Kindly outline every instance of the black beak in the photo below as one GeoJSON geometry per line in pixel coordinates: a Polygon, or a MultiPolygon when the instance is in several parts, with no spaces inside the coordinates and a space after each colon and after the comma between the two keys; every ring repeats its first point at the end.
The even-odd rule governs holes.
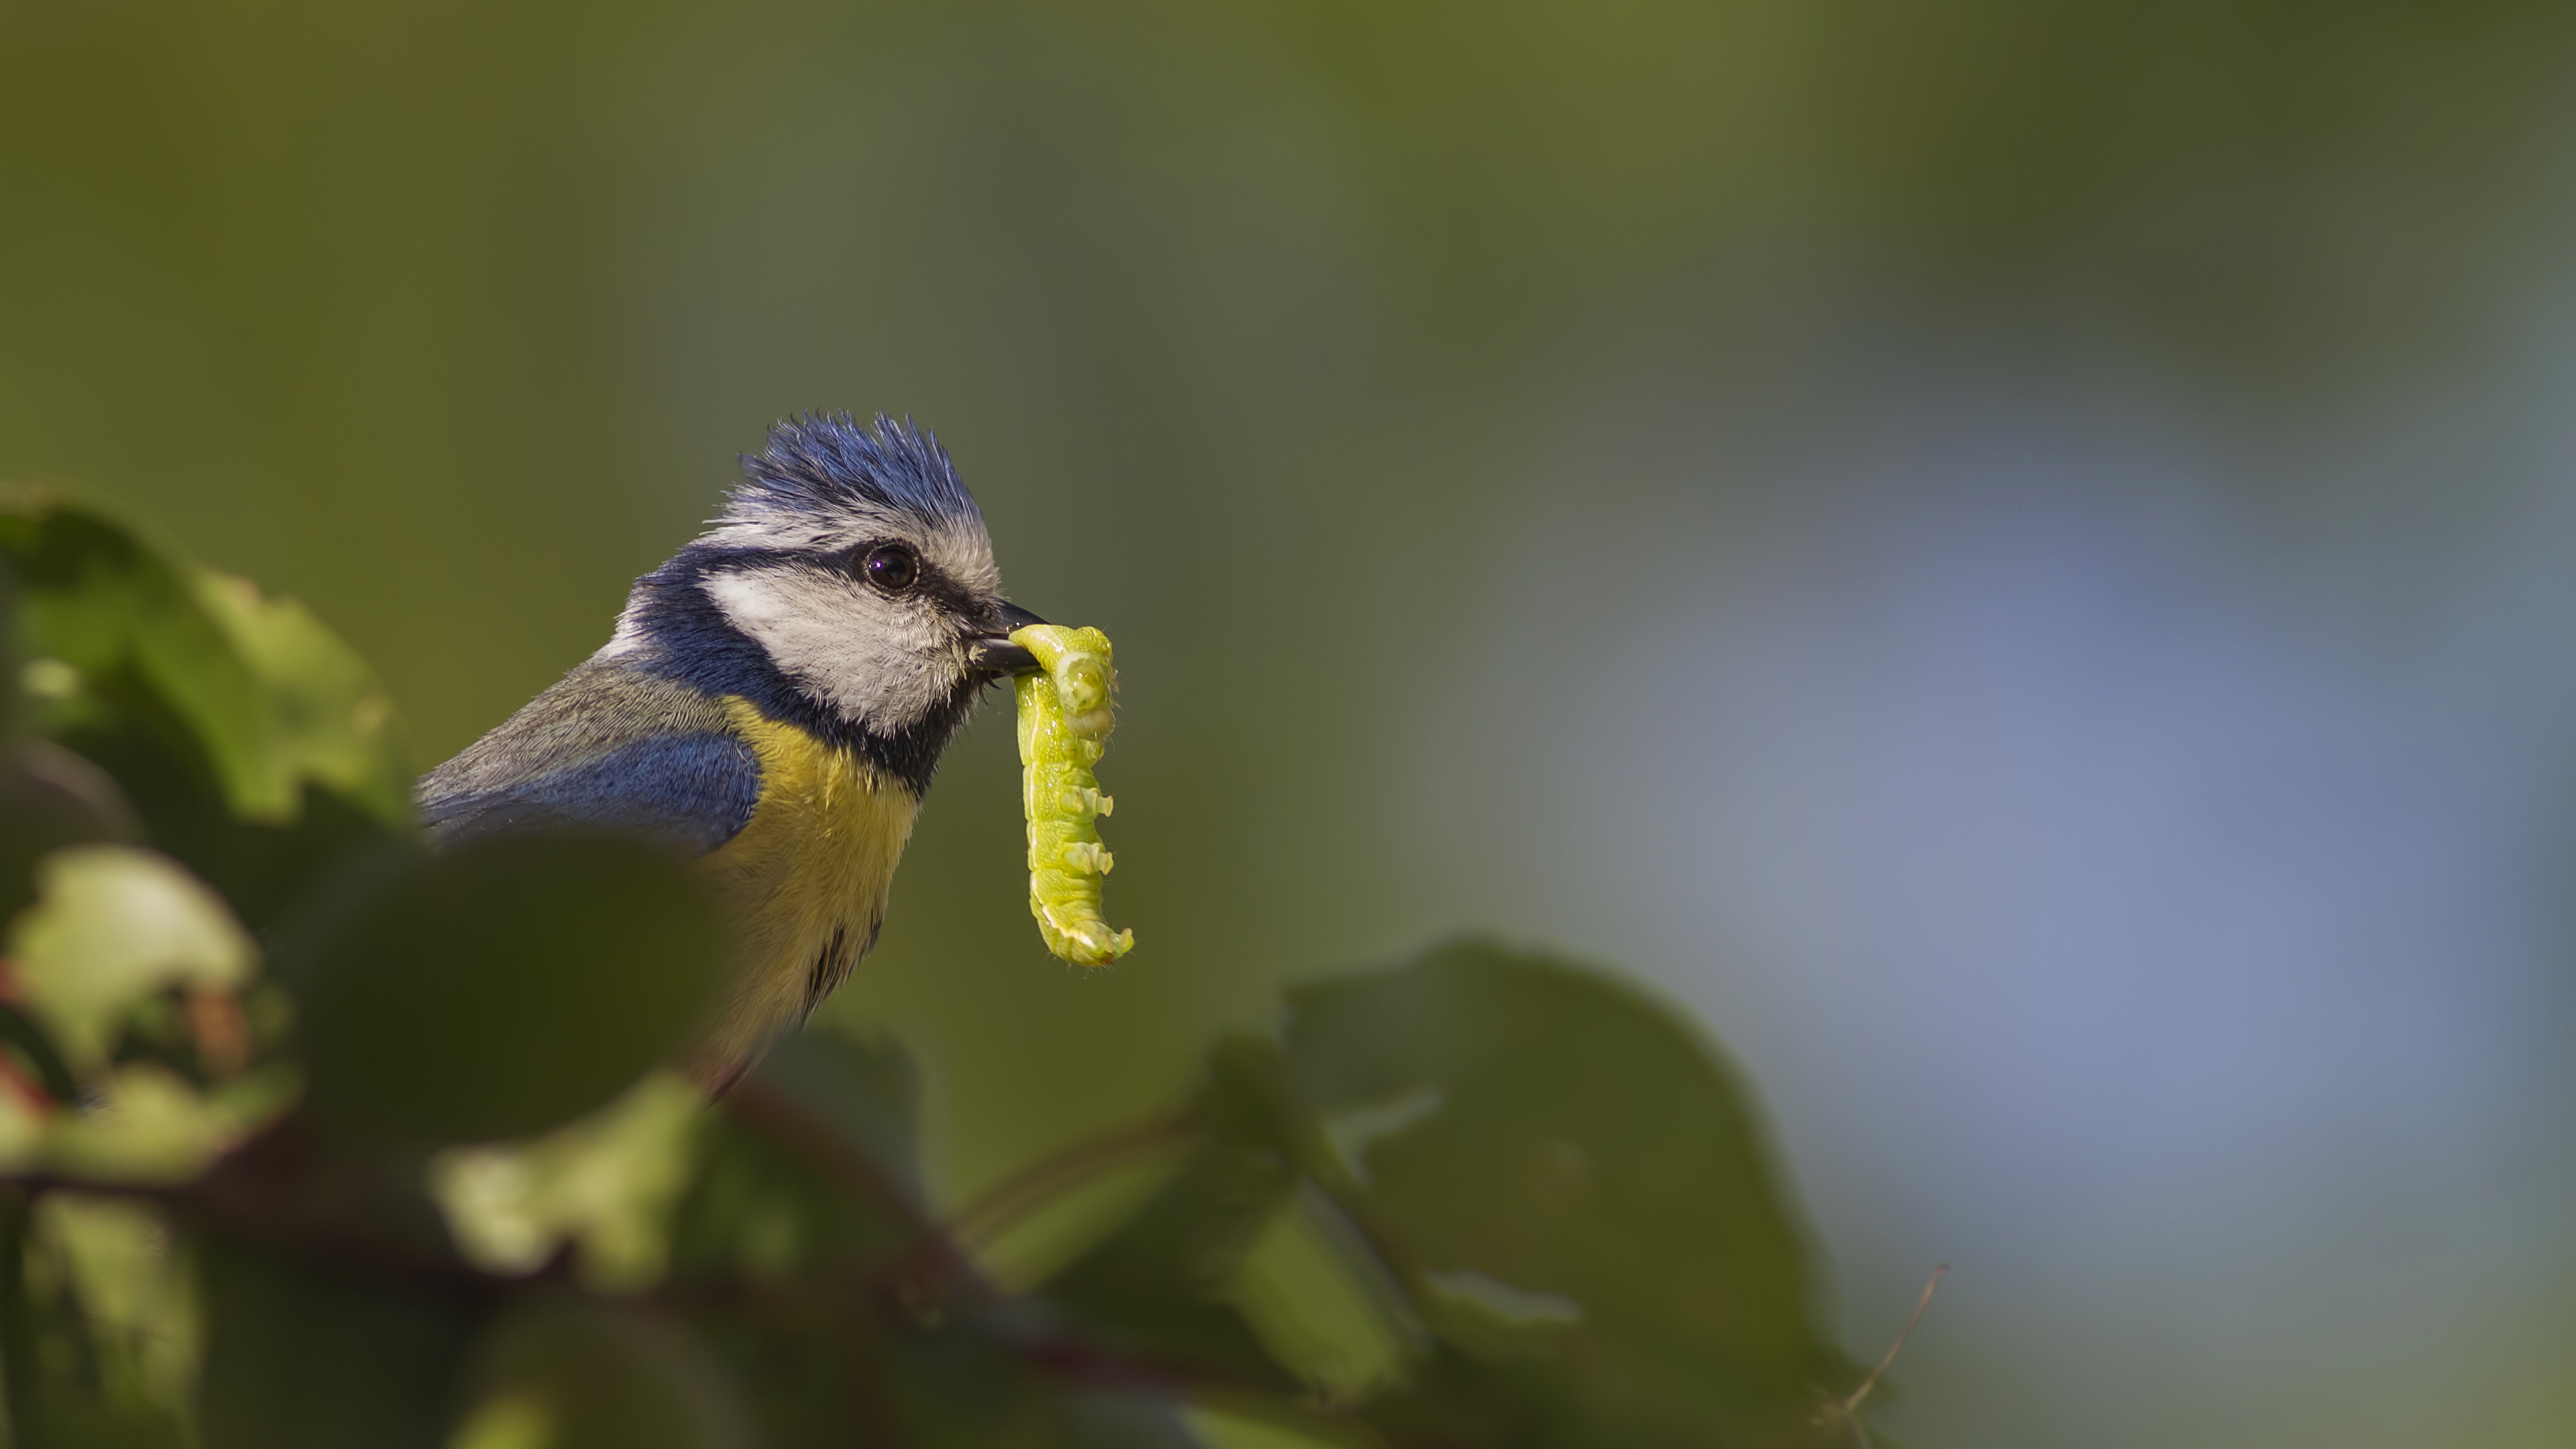
{"type": "Polygon", "coordinates": [[[991,634],[973,641],[969,652],[974,669],[987,678],[1000,678],[1039,669],[1038,661],[1024,648],[1011,642],[1007,635],[1019,629],[1048,622],[1032,612],[1006,602],[998,606],[999,624],[991,634]]]}

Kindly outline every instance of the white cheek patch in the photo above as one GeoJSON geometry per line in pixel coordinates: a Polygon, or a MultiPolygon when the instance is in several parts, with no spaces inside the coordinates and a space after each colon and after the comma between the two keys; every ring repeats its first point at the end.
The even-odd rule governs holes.
{"type": "Polygon", "coordinates": [[[734,569],[709,575],[702,586],[729,622],[759,645],[779,668],[805,692],[848,721],[881,735],[891,735],[923,719],[949,697],[962,676],[963,660],[955,635],[933,612],[883,597],[845,578],[805,566],[734,569]]]}

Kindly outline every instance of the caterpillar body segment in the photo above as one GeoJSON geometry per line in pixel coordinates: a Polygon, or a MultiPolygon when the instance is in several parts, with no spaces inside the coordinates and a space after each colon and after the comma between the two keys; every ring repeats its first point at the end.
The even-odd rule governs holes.
{"type": "Polygon", "coordinates": [[[1115,862],[1097,835],[1095,817],[1112,814],[1114,799],[1101,792],[1092,768],[1101,758],[1114,722],[1112,700],[1116,686],[1110,642],[1098,629],[1032,625],[1009,636],[1038,660],[1044,671],[1014,678],[1019,756],[1023,766],[1023,800],[1029,840],[1030,906],[1046,945],[1060,959],[1086,966],[1111,965],[1133,946],[1133,931],[1111,931],[1102,914],[1102,881],[1115,862]]]}

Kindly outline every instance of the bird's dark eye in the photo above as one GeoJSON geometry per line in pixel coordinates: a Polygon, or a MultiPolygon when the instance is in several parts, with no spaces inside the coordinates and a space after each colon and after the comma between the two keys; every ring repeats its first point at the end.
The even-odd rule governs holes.
{"type": "Polygon", "coordinates": [[[900,593],[910,589],[916,583],[919,573],[919,560],[911,549],[899,544],[885,544],[870,550],[861,558],[858,573],[871,584],[889,593],[900,593]]]}

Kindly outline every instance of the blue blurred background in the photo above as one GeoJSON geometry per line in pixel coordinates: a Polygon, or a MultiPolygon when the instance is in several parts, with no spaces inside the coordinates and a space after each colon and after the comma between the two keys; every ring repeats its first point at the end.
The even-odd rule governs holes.
{"type": "Polygon", "coordinates": [[[1903,1363],[1888,1427],[1910,1445],[2545,1445],[2576,1441],[2576,1288],[2571,856],[2576,854],[2576,9],[2515,0],[1538,3],[374,3],[0,0],[0,477],[50,479],[118,504],[185,549],[310,600],[384,669],[424,764],[445,757],[601,641],[628,581],[687,537],[769,419],[802,407],[909,413],[940,431],[983,500],[1016,598],[1117,638],[1125,681],[1111,906],[1141,946],[1117,972],[1083,978],[1041,954],[1023,912],[1008,724],[992,709],[949,762],[901,880],[883,947],[831,1011],[926,1056],[941,1193],[962,1199],[1058,1142],[1171,1101],[1211,1031],[1269,1020],[1276,982],[1479,928],[1621,966],[1696,1014],[1756,1075],[1829,1262],[1836,1322],[1856,1355],[1875,1356],[1937,1260],[1957,1267],[1903,1363]]]}

